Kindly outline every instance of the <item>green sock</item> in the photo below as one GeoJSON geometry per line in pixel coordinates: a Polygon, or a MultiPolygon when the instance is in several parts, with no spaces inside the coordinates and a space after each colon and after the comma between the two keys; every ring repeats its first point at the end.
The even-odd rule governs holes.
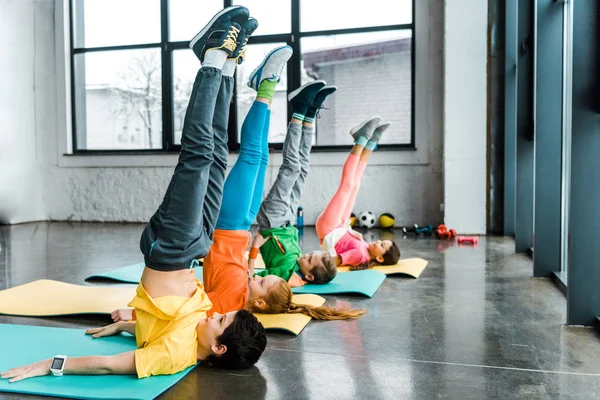
{"type": "Polygon", "coordinates": [[[276,81],[272,81],[268,79],[264,79],[260,84],[257,93],[257,98],[259,97],[268,99],[272,101],[273,99],[274,93],[278,82],[276,81]]]}
{"type": "Polygon", "coordinates": [[[357,145],[364,146],[365,148],[369,141],[367,137],[363,135],[361,135],[356,139],[355,144],[357,145]]]}
{"type": "Polygon", "coordinates": [[[372,151],[375,149],[378,143],[378,140],[370,139],[367,143],[365,147],[365,149],[372,151]]]}

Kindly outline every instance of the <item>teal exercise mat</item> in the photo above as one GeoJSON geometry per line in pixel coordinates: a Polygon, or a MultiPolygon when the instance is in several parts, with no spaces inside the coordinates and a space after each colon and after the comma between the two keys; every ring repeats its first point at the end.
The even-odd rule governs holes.
{"type": "MultiPolygon", "coordinates": [[[[145,266],[143,262],[119,268],[106,272],[89,276],[84,279],[86,280],[101,279],[127,283],[139,283],[141,277],[145,266]]],[[[202,267],[195,267],[197,277],[201,282],[203,279],[203,271],[202,267]]]]}
{"type": "MultiPolygon", "coordinates": [[[[106,272],[89,276],[85,278],[86,282],[88,280],[98,279],[109,280],[126,283],[139,283],[145,265],[143,262],[119,268],[106,272]]],[[[203,282],[203,271],[202,267],[195,267],[196,275],[199,280],[203,282]]]]}
{"type": "MultiPolygon", "coordinates": [[[[0,371],[6,371],[11,368],[50,358],[61,353],[70,357],[89,355],[111,355],[136,350],[135,338],[129,335],[121,335],[98,339],[94,339],[84,334],[84,330],[33,326],[0,324],[0,342],[3,346],[0,358],[0,371]]],[[[5,392],[82,399],[145,399],[153,399],[182,379],[193,367],[176,374],[137,379],[136,375],[65,375],[61,377],[55,377],[51,375],[27,379],[10,384],[7,379],[0,379],[0,392],[5,392]]]]}
{"type": "MultiPolygon", "coordinates": [[[[144,262],[135,264],[119,268],[106,272],[89,276],[84,280],[101,279],[112,280],[114,281],[128,283],[139,283],[141,277],[145,266],[144,262]]],[[[202,270],[200,269],[199,275],[202,280],[202,270]]]]}
{"type": "Polygon", "coordinates": [[[332,281],[326,284],[305,284],[304,286],[291,288],[294,294],[336,294],[347,293],[360,294],[371,298],[376,292],[386,277],[384,273],[373,270],[362,270],[349,273],[338,273],[332,281]]]}

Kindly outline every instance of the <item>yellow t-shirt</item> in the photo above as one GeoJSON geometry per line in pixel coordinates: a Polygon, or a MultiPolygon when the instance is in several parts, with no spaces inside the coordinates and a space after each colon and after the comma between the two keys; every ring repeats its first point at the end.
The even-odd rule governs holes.
{"type": "Polygon", "coordinates": [[[154,375],[175,374],[197,363],[197,325],[200,320],[206,317],[206,312],[212,308],[212,304],[204,290],[203,285],[197,279],[197,289],[192,297],[168,296],[153,298],[146,292],[141,281],[136,290],[136,295],[128,305],[135,308],[136,318],[136,341],[138,348],[135,352],[135,362],[138,379],[154,375]]]}

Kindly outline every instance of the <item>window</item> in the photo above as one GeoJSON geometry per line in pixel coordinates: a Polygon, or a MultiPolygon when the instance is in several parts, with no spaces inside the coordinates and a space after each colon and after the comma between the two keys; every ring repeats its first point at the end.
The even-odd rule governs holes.
{"type": "Polygon", "coordinates": [[[291,112],[287,103],[287,94],[300,85],[320,78],[338,87],[337,94],[328,98],[318,116],[314,150],[333,150],[351,146],[350,128],[370,116],[379,115],[393,124],[380,143],[382,148],[412,148],[414,144],[414,56],[413,51],[414,19],[413,0],[375,0],[349,8],[344,0],[244,0],[90,0],[71,0],[73,135],[73,152],[176,152],[180,149],[182,127],[192,85],[200,63],[188,48],[188,41],[220,8],[237,3],[244,4],[259,21],[259,27],[250,40],[245,61],[237,70],[234,100],[230,113],[229,146],[232,151],[239,149],[239,130],[256,94],[245,83],[254,68],[273,47],[287,44],[293,47],[295,54],[287,65],[273,100],[269,136],[272,148],[281,149],[291,112]]]}

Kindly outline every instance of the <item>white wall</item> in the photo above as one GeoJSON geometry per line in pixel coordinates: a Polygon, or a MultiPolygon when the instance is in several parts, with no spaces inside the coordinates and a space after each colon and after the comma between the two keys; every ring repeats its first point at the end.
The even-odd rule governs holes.
{"type": "Polygon", "coordinates": [[[446,225],[462,233],[486,234],[486,185],[487,168],[486,159],[487,83],[486,79],[487,53],[487,1],[475,0],[445,0],[444,34],[444,116],[443,120],[444,126],[444,217],[446,225]]]}
{"type": "Polygon", "coordinates": [[[48,149],[42,148],[47,143],[45,135],[49,133],[55,135],[56,129],[52,109],[55,100],[54,79],[54,7],[53,2],[24,0],[20,1],[0,0],[0,48],[2,52],[0,59],[0,223],[16,223],[26,221],[46,219],[47,215],[42,196],[44,184],[41,173],[44,162],[44,153],[48,151],[54,153],[54,148],[48,149]]]}
{"type": "MultiPolygon", "coordinates": [[[[8,61],[2,70],[4,76],[35,71],[35,83],[30,76],[28,84],[20,83],[29,103],[18,107],[11,102],[1,109],[13,116],[12,129],[6,130],[8,137],[30,154],[38,147],[37,169],[31,167],[32,161],[21,162],[34,171],[18,180],[22,182],[34,182],[42,171],[43,191],[38,190],[15,212],[0,204],[0,212],[8,213],[10,222],[45,219],[62,220],[145,221],[150,217],[161,200],[176,161],[176,156],[78,156],[64,155],[70,151],[70,108],[66,107],[70,94],[68,87],[68,49],[62,43],[66,32],[62,12],[66,0],[56,0],[56,12],[50,5],[53,1],[18,1],[0,0],[1,15],[12,20],[25,34],[15,45],[22,52],[29,52],[30,57],[18,64],[8,61]],[[56,31],[36,35],[37,41],[24,39],[33,32],[33,14],[37,18],[36,27],[51,27],[55,20],[56,31]],[[35,100],[36,116],[31,112],[35,100]],[[32,89],[34,82],[36,86],[35,97],[32,89]],[[47,53],[55,50],[55,56],[47,53]]],[[[399,224],[441,222],[440,204],[444,199],[442,173],[442,69],[443,51],[442,47],[443,7],[439,0],[416,1],[417,52],[416,57],[416,151],[376,152],[365,174],[355,211],[370,210],[376,213],[390,212],[396,215],[399,224]]],[[[305,210],[305,224],[311,224],[335,190],[346,153],[317,153],[312,155],[312,164],[302,204],[305,210]]],[[[272,183],[281,160],[280,155],[274,155],[267,177],[267,188],[272,183]]],[[[28,193],[15,187],[13,195],[28,193]]],[[[12,34],[3,36],[3,40],[16,37],[12,34]]],[[[4,161],[0,161],[5,176],[4,161]]],[[[236,159],[232,154],[230,164],[236,159]]]]}

